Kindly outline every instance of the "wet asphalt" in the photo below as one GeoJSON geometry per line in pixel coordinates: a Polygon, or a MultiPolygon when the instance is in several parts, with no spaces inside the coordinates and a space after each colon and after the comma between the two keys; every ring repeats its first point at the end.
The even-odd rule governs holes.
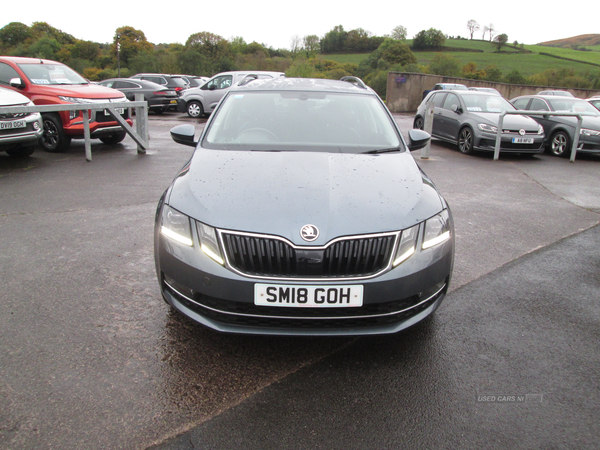
{"type": "MultiPolygon", "coordinates": [[[[545,155],[532,157],[508,156],[494,162],[490,156],[463,156],[450,145],[434,142],[430,160],[415,159],[441,190],[454,212],[456,232],[456,262],[450,293],[432,320],[393,336],[365,338],[297,338],[245,337],[216,334],[170,312],[162,301],[155,276],[152,249],[153,216],[158,198],[194,150],[172,143],[167,130],[180,122],[196,122],[176,113],[150,117],[150,151],[139,156],[132,139],[111,147],[94,142],[91,161],[86,163],[83,142],[75,141],[67,153],[51,154],[39,150],[24,162],[0,154],[0,228],[2,232],[0,326],[0,449],[49,448],[182,448],[594,448],[600,434],[599,363],[600,279],[600,157],[579,156],[575,163],[545,155]]],[[[411,116],[396,116],[405,132],[411,126],[411,116]]]]}

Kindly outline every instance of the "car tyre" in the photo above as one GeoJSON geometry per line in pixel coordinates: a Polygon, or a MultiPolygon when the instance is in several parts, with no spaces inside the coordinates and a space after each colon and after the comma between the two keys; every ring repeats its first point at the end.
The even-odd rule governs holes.
{"type": "Polygon", "coordinates": [[[202,104],[200,102],[196,101],[190,101],[187,105],[187,112],[188,116],[194,118],[198,118],[202,117],[204,113],[202,104]]]}
{"type": "Polygon", "coordinates": [[[569,156],[570,142],[570,138],[566,132],[562,131],[558,131],[553,135],[551,140],[549,149],[551,154],[555,156],[567,157],[569,156]]]}
{"type": "Polygon", "coordinates": [[[414,119],[413,128],[416,129],[423,130],[424,128],[424,121],[422,117],[418,116],[414,119]]]}
{"type": "Polygon", "coordinates": [[[473,153],[473,132],[469,127],[465,127],[460,130],[458,140],[458,147],[460,152],[468,155],[473,153]]]}
{"type": "Polygon", "coordinates": [[[47,151],[52,153],[65,151],[70,146],[71,138],[65,135],[60,117],[56,114],[42,114],[43,124],[43,128],[44,128],[42,136],[39,141],[41,146],[47,151]]]}
{"type": "Polygon", "coordinates": [[[112,145],[120,143],[125,138],[126,134],[127,133],[123,131],[123,132],[114,133],[104,137],[101,137],[99,140],[105,144],[112,145]]]}
{"type": "Polygon", "coordinates": [[[25,146],[17,147],[6,150],[6,153],[10,156],[14,158],[26,158],[33,154],[37,146],[33,145],[29,145],[25,146]]]}

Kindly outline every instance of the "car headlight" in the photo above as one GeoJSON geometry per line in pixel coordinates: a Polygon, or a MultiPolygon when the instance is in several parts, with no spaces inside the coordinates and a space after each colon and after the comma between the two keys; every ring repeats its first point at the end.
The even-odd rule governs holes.
{"type": "Polygon", "coordinates": [[[196,222],[197,231],[201,249],[205,254],[223,266],[224,260],[221,253],[218,241],[216,230],[212,227],[200,222],[196,222]]]}
{"type": "Polygon", "coordinates": [[[600,131],[595,130],[587,129],[582,128],[580,131],[580,134],[587,136],[600,136],[600,131]]]}
{"type": "Polygon", "coordinates": [[[450,239],[450,224],[448,211],[447,209],[426,221],[422,245],[422,249],[427,249],[440,244],[450,239]]]}
{"type": "Polygon", "coordinates": [[[406,260],[415,253],[416,249],[416,244],[418,235],[419,225],[416,225],[401,232],[400,242],[393,261],[393,267],[397,266],[406,260]]]}
{"type": "Polygon", "coordinates": [[[90,103],[89,99],[73,97],[61,96],[59,96],[59,100],[60,99],[63,101],[70,103],[90,103]]]}
{"type": "Polygon", "coordinates": [[[498,129],[497,127],[487,124],[481,123],[479,125],[478,123],[478,128],[482,131],[497,133],[498,129]]]}
{"type": "Polygon", "coordinates": [[[172,208],[167,205],[164,205],[162,210],[161,225],[160,232],[165,236],[175,241],[188,246],[192,246],[193,244],[191,233],[190,220],[187,216],[172,208]]]}
{"type": "Polygon", "coordinates": [[[538,124],[538,130],[537,134],[539,135],[543,135],[544,134],[544,130],[542,125],[538,124]]]}

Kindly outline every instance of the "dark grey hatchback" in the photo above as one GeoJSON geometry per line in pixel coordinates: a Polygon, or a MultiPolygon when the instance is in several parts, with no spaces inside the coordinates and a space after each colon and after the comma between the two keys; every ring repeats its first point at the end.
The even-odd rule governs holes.
{"type": "Polygon", "coordinates": [[[422,148],[430,136],[421,130],[410,130],[408,146],[382,100],[359,79],[348,77],[339,81],[308,79],[245,80],[232,88],[219,104],[196,143],[193,125],[182,125],[170,131],[175,141],[197,147],[191,158],[160,199],[155,222],[155,262],[162,295],[169,305],[196,321],[215,330],[238,333],[294,335],[350,335],[392,333],[411,326],[433,313],[444,298],[450,281],[454,255],[454,234],[452,218],[448,205],[425,174],[419,168],[408,150],[422,148]]]}

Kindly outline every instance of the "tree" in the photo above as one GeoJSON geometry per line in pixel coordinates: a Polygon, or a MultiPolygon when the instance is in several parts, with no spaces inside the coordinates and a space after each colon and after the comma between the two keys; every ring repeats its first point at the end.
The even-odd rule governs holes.
{"type": "Polygon", "coordinates": [[[113,40],[115,56],[117,51],[117,41],[120,45],[120,58],[124,66],[128,65],[129,60],[134,58],[138,53],[147,52],[152,52],[153,48],[152,44],[147,41],[144,33],[129,26],[121,27],[117,29],[113,40]]]}
{"type": "Polygon", "coordinates": [[[380,58],[392,64],[399,64],[404,65],[418,62],[416,57],[408,45],[393,39],[386,39],[378,48],[375,53],[378,53],[380,58]]]}
{"type": "Polygon", "coordinates": [[[494,42],[496,43],[497,51],[500,52],[502,48],[508,41],[508,36],[504,33],[499,35],[494,38],[494,42]]]}
{"type": "Polygon", "coordinates": [[[345,31],[342,25],[338,25],[340,26],[336,26],[323,37],[320,42],[321,50],[322,53],[333,53],[340,52],[345,49],[345,42],[348,33],[345,31]]]}
{"type": "Polygon", "coordinates": [[[300,37],[301,36],[295,35],[290,39],[290,48],[292,55],[296,55],[300,50],[302,41],[300,37]]]}
{"type": "Polygon", "coordinates": [[[446,38],[444,34],[439,30],[432,28],[428,30],[422,30],[413,38],[412,49],[425,49],[442,47],[444,45],[446,38]]]}
{"type": "Polygon", "coordinates": [[[314,55],[318,52],[320,47],[319,38],[317,35],[308,35],[303,37],[303,47],[307,58],[314,55]]]}
{"type": "Polygon", "coordinates": [[[437,75],[450,76],[456,76],[460,74],[460,63],[458,59],[453,56],[444,54],[445,53],[439,53],[434,56],[429,66],[429,72],[437,75]]]}
{"type": "Polygon", "coordinates": [[[487,27],[487,31],[489,35],[489,41],[491,42],[494,36],[495,31],[494,26],[493,24],[489,24],[487,27]]]}
{"type": "Polygon", "coordinates": [[[513,71],[506,75],[505,78],[505,82],[506,82],[510,84],[517,84],[522,85],[526,83],[526,80],[524,76],[517,70],[513,70],[513,71]]]}
{"type": "Polygon", "coordinates": [[[474,32],[480,29],[480,25],[474,20],[469,20],[467,23],[467,27],[469,31],[471,41],[473,38],[474,32]]]}
{"type": "Polygon", "coordinates": [[[399,25],[393,29],[391,34],[391,38],[396,40],[400,40],[402,41],[406,40],[407,34],[407,28],[401,25],[399,25]]]}
{"type": "Polygon", "coordinates": [[[12,22],[0,29],[0,45],[5,45],[8,47],[14,47],[25,42],[29,38],[32,36],[31,30],[27,25],[17,22],[12,22]]]}

